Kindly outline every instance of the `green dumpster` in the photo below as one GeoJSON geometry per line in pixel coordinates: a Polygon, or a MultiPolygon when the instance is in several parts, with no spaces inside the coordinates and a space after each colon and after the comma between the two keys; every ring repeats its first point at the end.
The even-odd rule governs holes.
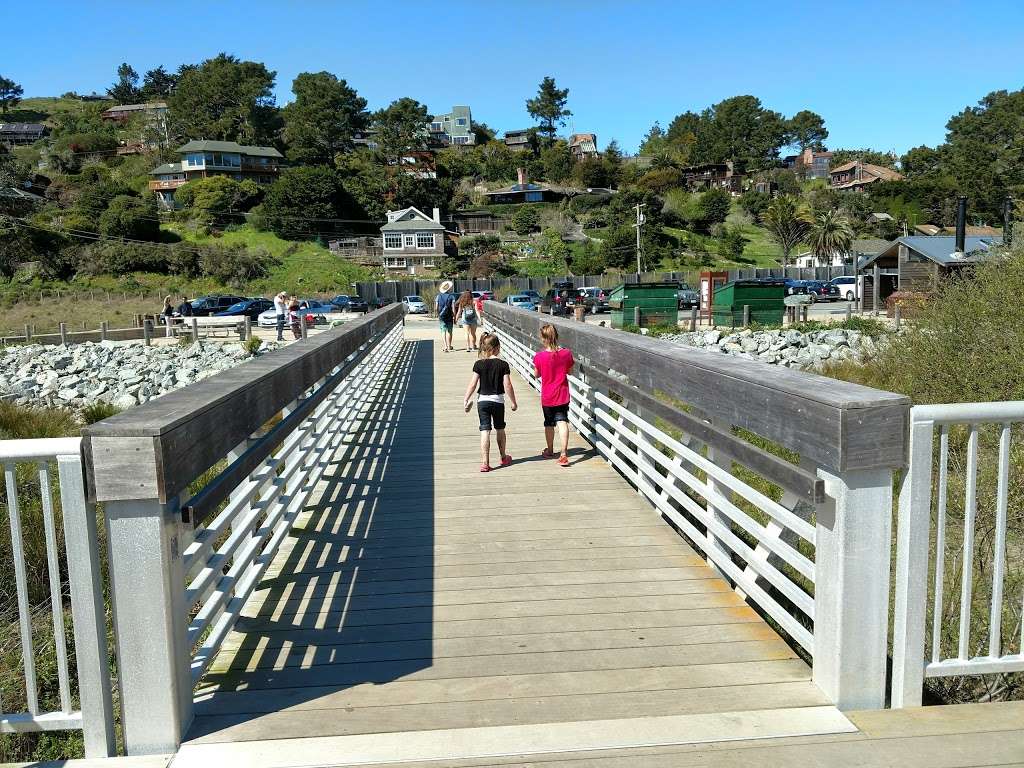
{"type": "Polygon", "coordinates": [[[714,291],[712,306],[712,316],[715,326],[736,327],[743,325],[744,306],[749,306],[750,321],[764,325],[778,325],[782,323],[786,288],[784,279],[742,279],[725,284],[714,291]]]}
{"type": "Polygon", "coordinates": [[[639,327],[646,327],[661,325],[677,326],[678,321],[678,282],[650,282],[646,283],[628,283],[622,284],[613,289],[608,300],[612,315],[612,327],[621,329],[625,325],[637,325],[637,310],[639,310],[639,327]]]}

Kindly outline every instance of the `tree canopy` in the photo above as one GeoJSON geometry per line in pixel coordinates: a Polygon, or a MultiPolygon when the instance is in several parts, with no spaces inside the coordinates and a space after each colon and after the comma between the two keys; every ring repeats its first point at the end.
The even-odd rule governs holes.
{"type": "Polygon", "coordinates": [[[808,148],[818,151],[824,150],[824,141],[829,136],[823,117],[809,110],[800,110],[787,122],[790,136],[790,142],[794,145],[799,147],[801,151],[808,148]]]}
{"type": "Polygon", "coordinates": [[[136,70],[125,61],[118,67],[117,72],[118,79],[107,91],[108,95],[119,104],[130,104],[137,103],[141,97],[141,93],[138,87],[139,76],[136,70]]]}
{"type": "Polygon", "coordinates": [[[557,126],[565,125],[565,119],[573,114],[566,107],[569,89],[558,89],[554,78],[546,75],[539,86],[537,96],[526,101],[526,108],[531,117],[540,123],[540,131],[546,135],[548,143],[553,143],[557,126]]]}
{"type": "Polygon", "coordinates": [[[178,75],[167,72],[163,66],[159,66],[146,72],[143,78],[143,83],[141,91],[141,96],[144,101],[161,100],[167,98],[176,86],[178,75]]]}
{"type": "Polygon", "coordinates": [[[397,163],[405,152],[425,149],[427,136],[426,125],[429,119],[427,107],[416,100],[408,97],[404,97],[394,101],[387,107],[373,114],[373,124],[376,129],[376,139],[380,152],[388,162],[397,163]]]}
{"type": "Polygon", "coordinates": [[[284,137],[288,145],[287,158],[294,163],[314,165],[333,165],[336,154],[352,150],[355,134],[366,129],[369,123],[366,100],[358,95],[345,81],[326,71],[314,73],[300,73],[293,82],[292,90],[297,98],[283,109],[284,137]]]}
{"type": "Polygon", "coordinates": [[[278,126],[278,116],[272,91],[276,73],[267,69],[263,63],[240,60],[234,56],[223,53],[196,66],[182,67],[176,88],[168,99],[169,119],[173,131],[180,139],[207,139],[233,141],[248,144],[270,144],[275,137],[278,126]]]}
{"type": "Polygon", "coordinates": [[[6,114],[10,108],[16,107],[20,102],[23,95],[23,88],[14,81],[6,77],[0,76],[0,111],[6,114]]]}

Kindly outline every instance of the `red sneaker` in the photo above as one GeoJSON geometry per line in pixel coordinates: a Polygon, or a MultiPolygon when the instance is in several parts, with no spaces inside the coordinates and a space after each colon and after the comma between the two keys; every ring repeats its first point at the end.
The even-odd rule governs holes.
{"type": "Polygon", "coordinates": [[[510,455],[506,455],[501,458],[501,466],[505,467],[512,465],[512,458],[510,455]]]}
{"type": "Polygon", "coordinates": [[[482,464],[480,467],[480,472],[483,473],[490,472],[492,468],[487,464],[482,464]]]}
{"type": "Polygon", "coordinates": [[[557,462],[559,466],[564,467],[569,467],[570,465],[568,455],[562,454],[559,458],[557,462]]]}

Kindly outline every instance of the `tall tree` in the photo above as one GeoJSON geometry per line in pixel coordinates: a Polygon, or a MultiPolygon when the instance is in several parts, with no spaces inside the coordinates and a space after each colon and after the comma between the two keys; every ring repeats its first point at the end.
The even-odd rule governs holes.
{"type": "Polygon", "coordinates": [[[855,160],[884,167],[895,169],[896,161],[896,154],[870,149],[838,149],[833,151],[831,162],[833,168],[845,163],[855,160]]]}
{"type": "Polygon", "coordinates": [[[117,68],[118,79],[108,90],[108,95],[119,104],[129,104],[138,102],[140,98],[140,91],[138,87],[139,76],[132,66],[125,62],[117,68]]]}
{"type": "Polygon", "coordinates": [[[788,265],[790,254],[800,243],[804,242],[808,229],[805,210],[797,198],[789,195],[780,195],[772,201],[763,214],[762,220],[772,239],[779,245],[783,252],[782,263],[783,267],[788,265]]]}
{"type": "Polygon", "coordinates": [[[822,151],[824,147],[824,141],[829,136],[824,120],[821,116],[809,110],[802,110],[794,115],[788,122],[788,127],[791,143],[799,147],[801,151],[810,148],[816,151],[822,151]]]}
{"type": "Polygon", "coordinates": [[[909,149],[900,159],[901,172],[908,178],[914,178],[929,175],[937,172],[941,169],[943,160],[941,153],[937,150],[924,145],[909,149]]]}
{"type": "Polygon", "coordinates": [[[296,98],[282,110],[285,127],[284,138],[288,145],[288,158],[295,163],[311,165],[333,165],[336,154],[352,150],[355,133],[365,130],[369,123],[369,115],[366,109],[367,102],[343,80],[328,72],[323,71],[316,73],[300,73],[293,82],[292,89],[296,98]]]}
{"type": "Polygon", "coordinates": [[[0,111],[6,114],[10,108],[17,106],[20,102],[23,95],[23,87],[7,77],[0,76],[0,111]]]}
{"type": "Polygon", "coordinates": [[[820,263],[824,265],[830,264],[834,256],[838,255],[842,256],[851,252],[854,237],[854,233],[848,218],[836,209],[828,209],[816,214],[807,216],[807,242],[820,263]]]}
{"type": "Polygon", "coordinates": [[[566,107],[569,89],[558,89],[553,77],[545,77],[541,83],[536,98],[526,100],[527,110],[531,117],[540,123],[540,131],[545,134],[549,144],[553,142],[557,126],[564,126],[566,118],[573,114],[566,107]]]}
{"type": "Polygon", "coordinates": [[[409,97],[404,97],[392,102],[389,106],[374,113],[373,124],[376,129],[376,139],[380,152],[389,163],[397,163],[404,152],[426,149],[426,125],[429,119],[429,114],[426,106],[409,97]]]}
{"type": "Polygon", "coordinates": [[[164,99],[170,95],[176,85],[178,78],[176,74],[167,72],[162,65],[146,72],[143,78],[143,83],[141,91],[142,100],[148,101],[164,99]]]}
{"type": "Polygon", "coordinates": [[[178,85],[168,99],[170,124],[175,134],[181,139],[209,139],[235,141],[251,144],[269,144],[275,138],[279,124],[279,117],[272,91],[276,73],[267,69],[263,63],[240,60],[234,56],[222,53],[197,65],[180,68],[178,85]]]}
{"type": "Polygon", "coordinates": [[[694,147],[693,161],[702,163],[731,161],[742,164],[749,170],[759,170],[771,167],[777,162],[780,148],[785,144],[787,135],[787,124],[780,113],[764,108],[758,98],[750,95],[743,95],[726,99],[701,113],[701,122],[694,147]]]}

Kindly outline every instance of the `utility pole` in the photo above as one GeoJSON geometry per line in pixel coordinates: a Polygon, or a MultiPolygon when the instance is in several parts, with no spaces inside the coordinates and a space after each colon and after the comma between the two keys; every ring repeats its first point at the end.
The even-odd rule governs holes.
{"type": "Polygon", "coordinates": [[[634,207],[636,214],[636,223],[634,224],[636,231],[636,249],[637,267],[638,281],[639,276],[642,271],[642,254],[641,231],[642,226],[645,222],[645,218],[641,210],[647,205],[644,203],[639,203],[634,207]]]}

